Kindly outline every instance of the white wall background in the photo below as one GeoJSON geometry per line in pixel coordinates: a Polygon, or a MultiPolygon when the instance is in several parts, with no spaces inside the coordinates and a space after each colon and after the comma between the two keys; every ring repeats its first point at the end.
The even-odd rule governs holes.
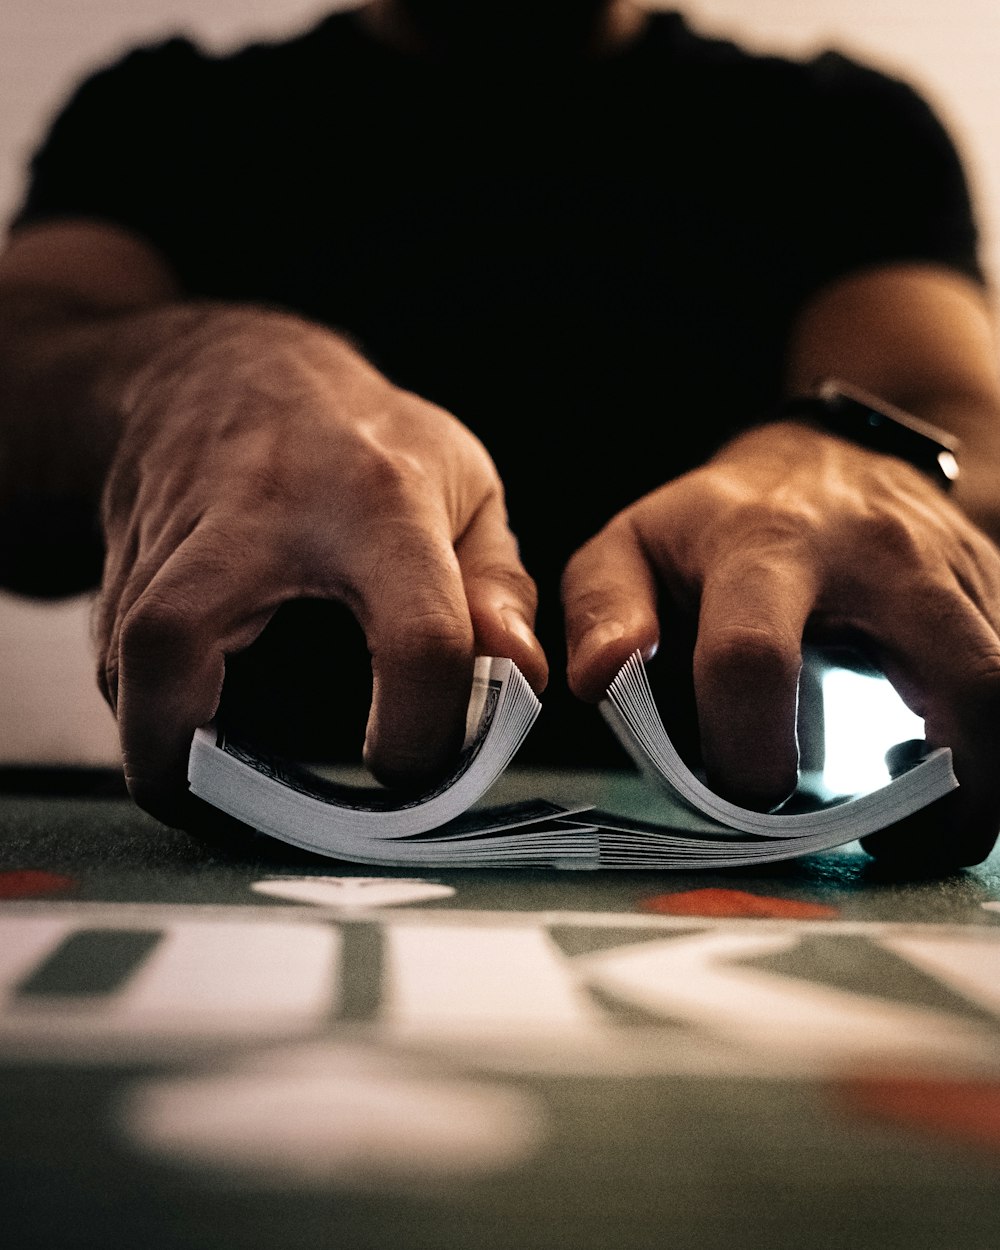
{"type": "MultiPolygon", "coordinates": [[[[678,1],[699,28],[732,36],[749,45],[797,54],[832,45],[904,75],[921,88],[948,124],[966,160],[983,227],[986,263],[991,273],[1000,277],[1000,83],[996,80],[1000,46],[1000,2],[994,0],[740,0],[678,1]]],[[[84,72],[136,42],[182,30],[218,47],[239,42],[247,37],[296,31],[325,10],[344,6],[349,0],[106,0],[4,0],[0,20],[0,219],[5,221],[20,195],[25,163],[36,140],[67,91],[84,72]]],[[[0,762],[103,763],[117,760],[117,745],[112,719],[95,691],[88,640],[89,601],[83,599],[43,606],[0,594],[0,762]]]]}

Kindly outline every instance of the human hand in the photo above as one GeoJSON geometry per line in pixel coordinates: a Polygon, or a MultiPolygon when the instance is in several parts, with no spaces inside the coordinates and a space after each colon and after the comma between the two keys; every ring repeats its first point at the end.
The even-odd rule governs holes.
{"type": "Polygon", "coordinates": [[[546,661],[533,632],[535,593],[507,524],[501,481],[485,449],[459,421],[440,408],[393,386],[339,339],[292,319],[226,311],[154,359],[132,388],[124,430],[105,490],[102,513],[107,555],[95,618],[101,685],[118,719],[128,789],[140,805],[169,824],[189,824],[193,801],[186,797],[186,762],[193,731],[216,715],[228,656],[247,648],[282,603],[309,597],[345,604],[362,628],[371,657],[373,694],[364,747],[365,763],[388,784],[414,784],[443,770],[461,742],[476,653],[510,656],[537,691],[546,684],[546,661]]]}
{"type": "Polygon", "coordinates": [[[818,641],[860,641],[912,710],[924,719],[929,744],[951,747],[960,788],[919,814],[865,841],[879,858],[941,868],[978,863],[991,851],[1000,825],[1000,552],[931,481],[905,462],[874,454],[799,423],[781,422],[754,429],[734,440],[706,465],[657,489],[618,515],[571,559],[563,580],[571,689],[588,702],[599,699],[624,659],[638,647],[648,656],[659,642],[658,592],[663,592],[664,614],[698,619],[692,671],[703,760],[710,786],[736,802],[766,810],[785,800],[797,781],[796,703],[803,634],[818,641]]]}

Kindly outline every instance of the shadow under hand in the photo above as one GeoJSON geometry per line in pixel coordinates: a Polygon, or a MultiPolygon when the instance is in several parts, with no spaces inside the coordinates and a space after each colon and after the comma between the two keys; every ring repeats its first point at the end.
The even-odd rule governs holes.
{"type": "Polygon", "coordinates": [[[283,603],[258,639],[246,650],[228,657],[218,719],[266,751],[309,764],[340,764],[361,766],[363,745],[372,692],[371,663],[364,636],[351,613],[339,603],[317,600],[300,600],[283,603]]]}

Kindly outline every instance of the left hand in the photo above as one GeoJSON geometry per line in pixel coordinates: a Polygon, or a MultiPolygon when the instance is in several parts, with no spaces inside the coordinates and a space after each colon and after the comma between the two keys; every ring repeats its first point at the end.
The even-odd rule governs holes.
{"type": "Polygon", "coordinates": [[[874,453],[792,420],[757,427],[737,437],[705,465],[655,490],[617,515],[573,556],[562,578],[571,689],[585,701],[600,700],[624,659],[638,648],[649,656],[659,642],[658,592],[665,592],[666,610],[698,618],[693,673],[703,759],[709,784],[723,796],[764,811],[782,802],[795,787],[797,774],[796,711],[803,635],[819,641],[861,640],[909,707],[924,720],[929,745],[951,747],[960,790],[865,843],[874,854],[942,868],[974,864],[988,856],[1000,827],[1000,551],[929,478],[902,460],[874,453]]]}

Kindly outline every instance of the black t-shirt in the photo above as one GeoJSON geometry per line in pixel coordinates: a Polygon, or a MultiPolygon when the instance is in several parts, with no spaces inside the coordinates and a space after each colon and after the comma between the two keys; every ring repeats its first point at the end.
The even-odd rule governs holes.
{"type": "MultiPolygon", "coordinates": [[[[736,428],[765,416],[779,396],[787,332],[804,299],[841,274],[886,261],[931,261],[980,278],[975,228],[960,160],[938,119],[911,87],[833,52],[804,61],[749,53],[730,42],[702,37],[674,13],[653,13],[641,39],[588,63],[519,67],[409,57],[373,41],[351,13],[338,13],[300,37],[213,57],[183,38],[135,51],[81,85],[34,158],[27,198],[14,224],[80,215],[122,224],[159,247],[191,294],[289,308],[347,333],[392,380],[449,408],[484,440],[506,484],[511,523],[542,596],[539,630],[553,664],[553,682],[522,759],[584,764],[622,761],[595,712],[569,702],[564,687],[558,576],[569,554],[625,504],[701,460],[736,428]]],[[[340,622],[332,608],[284,611],[256,652],[274,703],[294,681],[283,643],[315,617],[334,638],[340,622]]],[[[336,721],[326,680],[354,681],[359,663],[337,664],[337,647],[327,645],[332,674],[305,684],[323,693],[317,718],[336,721]]],[[[352,719],[349,748],[354,751],[361,731],[352,719]]]]}

